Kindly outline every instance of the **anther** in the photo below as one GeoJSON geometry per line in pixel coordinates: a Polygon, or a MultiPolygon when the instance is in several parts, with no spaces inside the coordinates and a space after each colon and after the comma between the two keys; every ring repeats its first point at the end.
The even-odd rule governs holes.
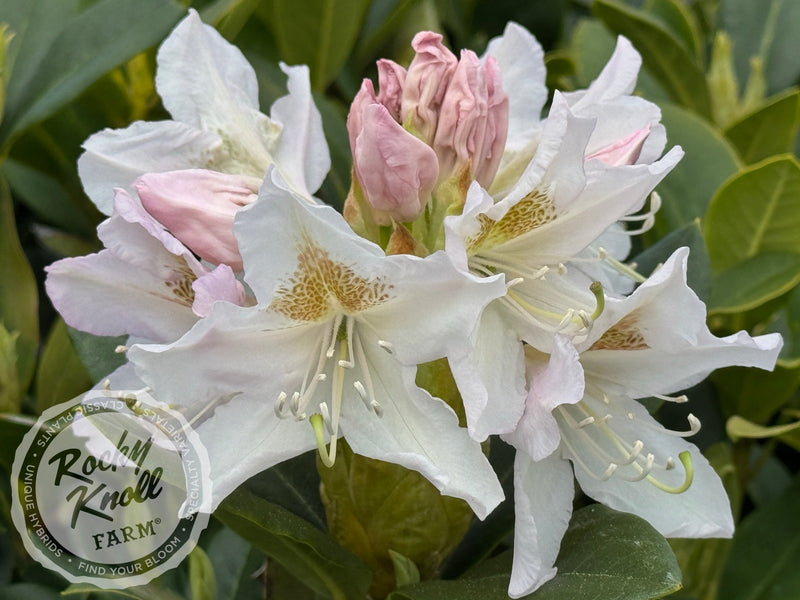
{"type": "Polygon", "coordinates": [[[666,401],[678,403],[683,403],[688,402],[688,396],[684,395],[678,396],[672,396],[655,394],[654,397],[655,397],[661,400],[666,401]]]}
{"type": "Polygon", "coordinates": [[[117,345],[114,351],[117,354],[122,354],[126,353],[129,349],[129,347],[124,345],[117,345]]]}
{"type": "Polygon", "coordinates": [[[367,408],[371,408],[370,403],[370,399],[366,390],[364,386],[361,381],[356,381],[352,384],[358,393],[362,401],[367,408]]]}
{"type": "Polygon", "coordinates": [[[394,353],[394,348],[392,343],[384,340],[378,340],[377,344],[387,352],[387,353],[392,354],[394,353]]]}
{"type": "Polygon", "coordinates": [[[281,392],[278,396],[274,407],[275,413],[279,418],[283,418],[284,416],[285,401],[288,395],[284,392],[281,392]]]}
{"type": "Polygon", "coordinates": [[[518,277],[511,280],[506,283],[507,289],[509,289],[524,282],[524,278],[520,277],[518,277]]]}
{"type": "Polygon", "coordinates": [[[598,247],[597,250],[598,254],[598,258],[601,260],[605,260],[608,254],[607,250],[603,247],[598,247]]]}
{"type": "Polygon", "coordinates": [[[575,309],[569,308],[563,316],[557,327],[558,332],[559,331],[565,328],[569,324],[570,324],[575,314],[575,309]]]}
{"type": "Polygon", "coordinates": [[[603,481],[610,479],[618,468],[617,464],[612,462],[608,466],[606,470],[600,479],[603,481]]]}
{"type": "Polygon", "coordinates": [[[370,407],[371,407],[373,411],[379,418],[383,416],[383,411],[382,407],[378,401],[374,400],[373,399],[370,403],[370,407]]]}
{"type": "Polygon", "coordinates": [[[102,383],[102,389],[106,391],[110,390],[111,388],[111,384],[110,379],[105,379],[102,383]]]}
{"type": "Polygon", "coordinates": [[[675,468],[675,463],[674,458],[670,456],[666,461],[665,470],[671,470],[675,468]]]}
{"type": "Polygon", "coordinates": [[[327,403],[323,401],[319,405],[321,415],[324,423],[329,434],[333,435],[333,430],[331,421],[330,414],[327,403]]]}
{"type": "Polygon", "coordinates": [[[300,400],[301,396],[299,392],[294,392],[290,401],[290,410],[295,416],[298,414],[300,407],[300,400]]]}
{"type": "Polygon", "coordinates": [[[589,416],[577,423],[577,428],[582,428],[588,425],[595,423],[595,418],[591,416],[589,416]]]}
{"type": "Polygon", "coordinates": [[[564,276],[567,272],[567,268],[563,263],[559,263],[557,269],[558,274],[564,276]]]}

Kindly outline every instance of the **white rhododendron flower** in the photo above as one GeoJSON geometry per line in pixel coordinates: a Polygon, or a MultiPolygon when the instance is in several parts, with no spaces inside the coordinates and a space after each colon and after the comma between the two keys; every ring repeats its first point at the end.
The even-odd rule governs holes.
{"type": "Polygon", "coordinates": [[[439,358],[466,342],[483,307],[506,290],[500,277],[479,279],[457,271],[441,251],[422,259],[406,255],[386,256],[379,247],[357,236],[333,208],[309,204],[289,189],[276,170],[263,186],[258,200],[238,213],[234,228],[244,262],[245,280],[260,302],[248,308],[218,302],[207,317],[174,344],[133,346],[128,354],[142,379],[158,393],[159,398],[172,404],[213,402],[217,397],[232,397],[196,428],[210,455],[215,504],[249,477],[281,461],[318,446],[326,464],[335,460],[337,438],[343,436],[357,454],[400,464],[427,477],[442,493],[465,499],[481,518],[503,499],[502,490],[480,447],[459,425],[456,415],[446,404],[415,385],[416,365],[439,358]]]}
{"type": "Polygon", "coordinates": [[[133,182],[145,173],[195,169],[208,169],[224,173],[246,175],[262,179],[268,167],[274,163],[292,189],[308,198],[318,189],[330,167],[330,160],[319,113],[311,97],[308,67],[280,65],[288,77],[288,94],[272,104],[269,117],[259,111],[257,76],[239,49],[228,42],[212,27],[202,23],[196,11],[190,10],[160,47],[157,57],[156,89],[173,120],[150,122],[137,121],[124,129],[106,129],[91,136],[84,144],[85,151],[78,161],[79,174],[87,194],[104,214],[111,214],[114,188],[121,187],[133,193],[133,182]]]}
{"type": "Polygon", "coordinates": [[[529,389],[524,414],[515,431],[502,437],[517,448],[515,464],[515,537],[513,570],[509,592],[513,598],[528,594],[555,575],[554,562],[572,511],[573,472],[584,492],[614,509],[639,515],[666,537],[731,537],[733,522],[727,495],[717,474],[696,447],[683,438],[697,432],[701,423],[690,413],[688,432],[669,431],[656,422],[636,399],[652,397],[681,402],[687,398],[666,396],[698,383],[716,368],[737,365],[772,369],[783,342],[778,334],[750,337],[745,331],[719,339],[710,333],[705,323],[705,306],[686,284],[687,248],[681,248],[627,299],[609,299],[586,339],[575,343],[567,337],[557,336],[550,356],[529,348],[527,355],[529,389]]]}

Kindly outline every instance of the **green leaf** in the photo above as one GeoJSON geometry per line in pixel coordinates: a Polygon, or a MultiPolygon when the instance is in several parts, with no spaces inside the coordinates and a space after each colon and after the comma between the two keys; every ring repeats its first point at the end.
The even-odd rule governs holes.
{"type": "Polygon", "coordinates": [[[737,415],[733,415],[726,421],[726,432],[733,442],[743,438],[758,439],[776,437],[780,436],[795,430],[800,429],[800,421],[779,425],[769,426],[765,426],[754,423],[737,415]]]}
{"type": "Polygon", "coordinates": [[[766,252],[745,259],[741,262],[714,274],[708,308],[709,314],[727,314],[743,312],[757,307],[792,290],[800,281],[800,255],[786,252],[766,252]]]}
{"type": "Polygon", "coordinates": [[[800,120],[800,90],[789,90],[770,99],[755,110],[741,118],[726,129],[725,135],[737,148],[744,163],[751,164],[775,154],[788,153],[792,151],[800,120]]]}
{"type": "Polygon", "coordinates": [[[203,22],[211,24],[228,40],[234,39],[251,16],[259,6],[262,0],[216,0],[198,11],[203,22]]]}
{"type": "Polygon", "coordinates": [[[36,392],[36,408],[39,413],[50,407],[73,398],[91,388],[92,383],[77,353],[69,336],[66,325],[60,317],[54,324],[44,346],[37,371],[35,388],[36,392]]]}
{"type": "Polygon", "coordinates": [[[272,32],[283,60],[290,64],[306,63],[310,68],[312,88],[322,92],[336,76],[349,55],[358,35],[360,26],[370,5],[369,0],[275,0],[263,5],[259,14],[272,32]]]}
{"type": "Polygon", "coordinates": [[[740,81],[747,80],[751,57],[759,57],[764,63],[769,93],[775,93],[797,82],[800,77],[800,63],[797,59],[797,32],[800,28],[800,4],[794,0],[760,0],[756,2],[749,0],[724,0],[719,3],[718,20],[718,27],[728,32],[735,42],[734,53],[735,63],[740,81]]]}
{"type": "Polygon", "coordinates": [[[800,381],[800,369],[789,369],[778,366],[774,371],[769,372],[758,369],[739,367],[730,367],[716,371],[711,377],[718,391],[718,395],[724,414],[728,416],[736,414],[759,423],[766,423],[792,396],[800,381]]]}
{"type": "Polygon", "coordinates": [[[0,321],[0,413],[5,412],[13,413],[19,412],[22,398],[17,370],[17,359],[16,346],[19,332],[9,333],[0,321]]]}
{"type": "Polygon", "coordinates": [[[711,117],[711,100],[704,73],[696,61],[680,41],[656,19],[644,12],[627,6],[617,0],[594,0],[591,11],[614,32],[628,37],[636,49],[641,53],[644,65],[658,80],[665,88],[674,101],[705,117],[711,117]]]}
{"type": "Polygon", "coordinates": [[[400,553],[390,549],[388,552],[393,563],[395,579],[397,587],[402,587],[409,584],[418,583],[420,580],[420,574],[416,565],[412,560],[400,553]]]}
{"type": "Polygon", "coordinates": [[[35,425],[35,419],[30,417],[21,415],[0,413],[0,465],[10,474],[16,450],[28,430],[35,425]]]}
{"type": "MultiPolygon", "coordinates": [[[[633,515],[614,511],[602,505],[592,505],[576,511],[564,537],[556,564],[558,571],[555,577],[536,592],[526,597],[531,600],[558,600],[587,598],[601,598],[605,600],[647,600],[661,597],[680,589],[681,574],[674,556],[666,540],[645,521],[633,515]]],[[[487,571],[502,570],[500,574],[486,574],[482,577],[467,578],[451,581],[431,581],[409,586],[390,594],[387,600],[441,600],[445,598],[464,600],[507,600],[510,562],[507,557],[500,557],[487,571]]]]}
{"type": "Polygon", "coordinates": [[[261,600],[262,596],[261,586],[254,574],[259,570],[264,560],[263,555],[237,534],[226,527],[220,526],[218,530],[213,531],[213,523],[204,533],[204,545],[207,555],[214,567],[216,583],[216,597],[221,600],[261,600]]]}
{"type": "Polygon", "coordinates": [[[7,21],[16,34],[14,51],[16,55],[8,87],[5,119],[0,128],[0,148],[25,129],[53,114],[59,108],[72,100],[104,74],[136,54],[157,44],[184,13],[184,7],[172,0],[97,0],[83,10],[85,3],[78,0],[29,0],[25,2],[6,2],[0,10],[0,22],[7,21]]]}
{"type": "Polygon", "coordinates": [[[215,516],[250,543],[272,557],[313,590],[330,596],[336,600],[348,600],[352,598],[365,598],[372,574],[361,561],[337,544],[331,536],[285,509],[259,498],[240,488],[226,499],[215,512],[215,516]]]}
{"type": "Polygon", "coordinates": [[[722,271],[758,254],[769,252],[786,252],[800,254],[800,238],[797,234],[800,229],[800,165],[793,156],[782,156],[769,159],[748,168],[726,182],[717,192],[710,204],[705,222],[705,236],[713,271],[722,271]]]}
{"type": "Polygon", "coordinates": [[[4,586],[0,586],[0,600],[58,600],[60,596],[58,591],[43,585],[32,583],[23,582],[21,583],[15,583],[4,586]]]}
{"type": "Polygon", "coordinates": [[[16,345],[18,383],[21,394],[27,389],[33,376],[39,334],[38,313],[38,294],[34,275],[21,246],[17,234],[13,209],[6,180],[0,174],[0,262],[0,321],[9,333],[19,332],[16,345]]]}
{"type": "Polygon", "coordinates": [[[73,584],[61,592],[60,597],[80,596],[84,598],[87,594],[91,594],[92,600],[116,600],[120,598],[127,598],[133,600],[183,600],[182,596],[171,590],[158,587],[154,582],[145,585],[135,586],[123,589],[102,589],[90,584],[73,584]]]}
{"type": "Polygon", "coordinates": [[[118,346],[125,344],[127,336],[107,337],[97,336],[68,327],[68,332],[76,351],[92,382],[97,383],[126,362],[125,356],[115,351],[118,346]]]}
{"type": "Polygon", "coordinates": [[[663,23],[691,54],[697,64],[703,65],[705,58],[705,51],[703,38],[696,18],[687,5],[679,0],[649,0],[645,5],[645,10],[651,15],[663,23]]]}
{"type": "Polygon", "coordinates": [[[706,301],[710,292],[710,281],[711,272],[709,260],[701,230],[699,220],[695,221],[679,229],[675,230],[633,258],[632,262],[636,264],[636,270],[643,275],[647,276],[653,272],[657,266],[663,263],[680,247],[690,247],[687,277],[689,286],[693,289],[700,299],[706,301]]]}
{"type": "Polygon", "coordinates": [[[216,600],[216,585],[215,574],[213,565],[208,556],[200,546],[196,546],[191,552],[189,556],[189,580],[191,592],[191,600],[216,600]]]}
{"type": "Polygon", "coordinates": [[[791,293],[786,305],[774,315],[768,326],[769,331],[781,333],[784,341],[784,345],[779,356],[778,364],[787,368],[800,368],[800,286],[791,293]]]}
{"type": "Polygon", "coordinates": [[[94,227],[88,221],[72,204],[68,193],[56,178],[48,174],[10,158],[2,163],[2,173],[7,179],[16,199],[22,202],[34,212],[39,221],[56,226],[61,229],[74,233],[78,233],[88,237],[94,235],[94,227]]]}
{"type": "Polygon", "coordinates": [[[800,504],[800,478],[796,478],[792,485],[778,498],[754,511],[740,525],[734,538],[729,559],[724,569],[717,597],[721,600],[782,600],[800,597],[800,570],[796,569],[800,561],[800,538],[797,534],[800,529],[800,513],[797,509],[800,504]]]}
{"type": "Polygon", "coordinates": [[[694,114],[671,104],[662,104],[662,121],[667,131],[669,145],[680,145],[686,154],[681,161],[657,188],[663,199],[663,205],[657,216],[654,233],[662,237],[671,231],[692,223],[695,219],[704,217],[710,200],[720,185],[737,171],[739,160],[733,147],[716,128],[694,114]]]}
{"type": "Polygon", "coordinates": [[[320,190],[320,197],[341,212],[350,186],[352,160],[348,135],[344,118],[338,106],[322,95],[314,94],[314,100],[322,116],[324,132],[330,150],[332,166],[320,190]]]}

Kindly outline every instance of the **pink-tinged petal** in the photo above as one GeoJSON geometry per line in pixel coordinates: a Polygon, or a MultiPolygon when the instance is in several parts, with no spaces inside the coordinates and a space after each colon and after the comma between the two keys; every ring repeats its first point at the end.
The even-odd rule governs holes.
{"type": "Polygon", "coordinates": [[[375,221],[388,223],[390,217],[400,222],[413,221],[423,209],[437,180],[439,169],[436,155],[430,147],[406,131],[395,121],[384,107],[379,105],[369,105],[362,111],[363,125],[362,131],[356,140],[354,159],[355,170],[367,200],[378,213],[375,221]]]}
{"type": "Polygon", "coordinates": [[[477,150],[483,148],[488,109],[488,96],[480,61],[472,51],[463,50],[459,61],[443,99],[433,145],[439,159],[441,177],[445,178],[457,173],[475,157],[475,163],[481,160],[476,154],[477,150]]]}
{"type": "Polygon", "coordinates": [[[442,35],[428,31],[418,33],[412,41],[412,47],[417,53],[409,66],[404,85],[400,116],[402,124],[410,124],[416,134],[422,139],[428,142],[433,141],[437,126],[439,111],[451,78],[459,62],[454,54],[442,44],[442,35]]]}
{"type": "Polygon", "coordinates": [[[363,129],[363,111],[368,106],[378,104],[372,81],[368,79],[364,79],[358,93],[351,104],[346,123],[350,143],[351,153],[355,155],[356,140],[363,129]]]}
{"type": "Polygon", "coordinates": [[[635,164],[638,160],[645,141],[649,135],[651,128],[649,124],[643,128],[633,132],[611,144],[591,154],[586,156],[586,160],[598,160],[603,163],[610,166],[619,166],[635,164]]]}
{"type": "Polygon", "coordinates": [[[584,390],[584,373],[580,363],[579,356],[570,339],[561,335],[556,335],[550,357],[532,349],[528,348],[526,352],[527,377],[529,382],[529,390],[525,405],[525,411],[515,431],[502,438],[536,461],[542,460],[555,452],[559,446],[561,439],[558,425],[552,413],[561,404],[575,404],[583,398],[584,390]]]}
{"type": "Polygon", "coordinates": [[[540,126],[540,116],[548,96],[545,80],[544,52],[535,38],[524,28],[516,23],[510,22],[506,26],[502,36],[494,38],[490,41],[483,59],[493,57],[497,60],[498,70],[502,73],[503,87],[509,95],[508,137],[505,150],[515,153],[524,150],[536,136],[540,126]]]}
{"type": "Polygon", "coordinates": [[[641,57],[626,37],[618,36],[615,49],[611,57],[599,75],[590,85],[589,89],[565,94],[574,112],[579,113],[593,104],[607,102],[622,96],[626,96],[632,94],[637,82],[638,74],[642,62],[641,57]]]}
{"type": "Polygon", "coordinates": [[[500,164],[507,139],[509,126],[509,100],[502,86],[500,72],[496,60],[492,57],[488,57],[484,64],[485,80],[488,94],[486,132],[483,141],[483,147],[476,152],[480,160],[473,168],[475,179],[485,187],[488,188],[493,180],[500,164]]]}
{"type": "Polygon", "coordinates": [[[522,451],[517,451],[514,466],[515,527],[512,572],[508,591],[509,597],[518,598],[528,595],[555,576],[557,570],[554,564],[571,516],[574,491],[572,471],[569,464],[556,453],[538,462],[534,461],[522,451]]]}
{"type": "Polygon", "coordinates": [[[204,317],[208,315],[214,303],[218,301],[223,301],[240,306],[246,306],[246,293],[243,285],[236,278],[232,269],[227,264],[221,264],[212,271],[200,277],[192,283],[192,288],[194,292],[194,301],[192,305],[192,311],[199,317],[204,317]]]}
{"type": "Polygon", "coordinates": [[[256,200],[260,180],[248,176],[231,175],[205,170],[185,170],[171,172],[146,174],[139,178],[135,185],[144,207],[180,241],[202,258],[214,264],[228,264],[236,271],[242,270],[242,263],[232,228],[236,211],[256,200]]]}
{"type": "Polygon", "coordinates": [[[395,120],[400,121],[400,115],[402,98],[406,77],[407,70],[393,61],[386,59],[379,59],[377,63],[379,90],[377,100],[386,107],[395,120]]]}

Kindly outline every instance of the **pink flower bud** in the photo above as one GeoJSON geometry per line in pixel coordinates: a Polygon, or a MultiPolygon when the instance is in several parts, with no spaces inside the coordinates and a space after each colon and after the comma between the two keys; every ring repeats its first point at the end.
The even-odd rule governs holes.
{"type": "Polygon", "coordinates": [[[650,132],[650,124],[595,152],[590,155],[586,156],[586,160],[596,159],[609,166],[617,166],[632,165],[638,160],[642,147],[650,132]]]}
{"type": "Polygon", "coordinates": [[[400,115],[400,119],[403,124],[410,123],[420,138],[430,143],[433,141],[437,126],[440,108],[448,86],[458,63],[456,56],[442,44],[442,35],[428,31],[418,33],[412,41],[412,46],[416,52],[407,72],[403,93],[400,115]]]}
{"type": "Polygon", "coordinates": [[[413,221],[424,207],[436,182],[439,170],[436,155],[430,147],[403,129],[384,106],[375,104],[364,107],[362,114],[362,129],[355,142],[354,163],[356,173],[367,201],[376,210],[375,221],[382,224],[389,224],[390,217],[400,222],[413,221]]]}
{"type": "Polygon", "coordinates": [[[403,67],[392,61],[387,59],[381,59],[377,61],[379,91],[377,99],[379,103],[385,106],[395,120],[400,121],[401,104],[406,77],[406,71],[403,67]]]}
{"type": "Polygon", "coordinates": [[[203,259],[215,264],[227,264],[235,271],[242,270],[242,261],[232,229],[234,217],[237,211],[256,199],[261,180],[249,176],[225,174],[207,170],[194,169],[188,170],[145,174],[134,182],[143,207],[186,246],[203,259]]]}
{"type": "Polygon", "coordinates": [[[488,187],[495,175],[502,153],[507,133],[508,111],[508,100],[502,89],[495,61],[490,58],[484,66],[473,52],[463,49],[460,60],[451,80],[442,104],[436,134],[433,145],[439,159],[442,178],[461,171],[468,164],[471,172],[483,187],[488,187]]]}
{"type": "Polygon", "coordinates": [[[356,139],[362,130],[362,114],[365,107],[371,105],[377,104],[378,101],[374,89],[372,81],[368,79],[363,79],[360,90],[356,95],[351,105],[346,124],[350,143],[351,153],[355,156],[355,145],[356,139]]]}

